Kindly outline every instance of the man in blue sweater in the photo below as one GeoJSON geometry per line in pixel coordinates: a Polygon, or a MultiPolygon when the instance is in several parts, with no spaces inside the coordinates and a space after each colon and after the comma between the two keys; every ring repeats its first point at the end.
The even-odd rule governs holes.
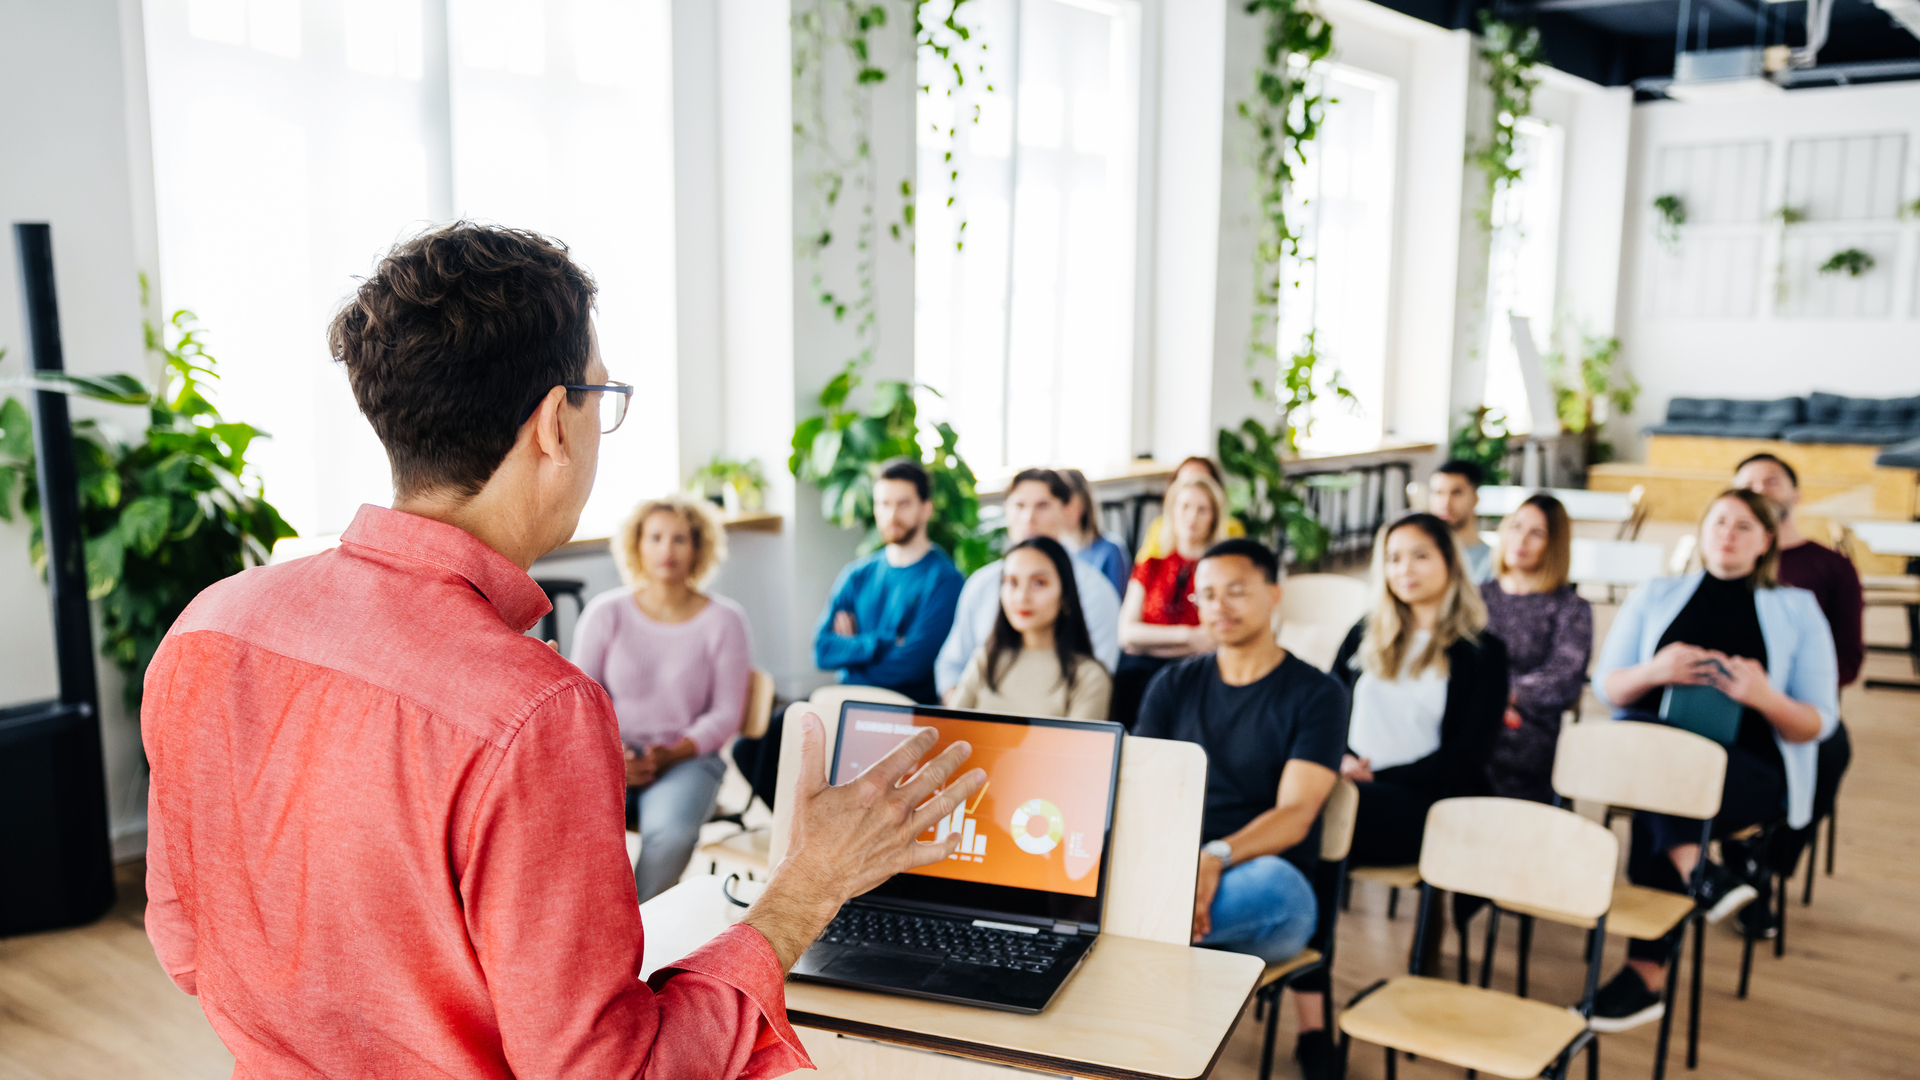
{"type": "Polygon", "coordinates": [[[931,545],[925,529],[932,512],[929,476],[919,464],[905,459],[888,464],[874,485],[875,524],[887,546],[848,565],[840,575],[816,629],[814,658],[817,668],[839,671],[842,683],[886,687],[926,704],[936,704],[934,660],[952,625],[964,580],[945,552],[931,545]]]}

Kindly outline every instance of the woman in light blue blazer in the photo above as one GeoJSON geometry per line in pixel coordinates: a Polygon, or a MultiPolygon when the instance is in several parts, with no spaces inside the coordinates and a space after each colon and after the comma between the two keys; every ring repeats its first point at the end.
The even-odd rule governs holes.
{"type": "MultiPolygon", "coordinates": [[[[1738,489],[1722,492],[1709,506],[1700,527],[1701,573],[1653,580],[1623,603],[1600,654],[1591,686],[1613,708],[1615,718],[1659,722],[1660,701],[1670,686],[1711,686],[1741,706],[1738,733],[1728,750],[1722,806],[1711,827],[1718,839],[1748,827],[1782,820],[1797,829],[1810,823],[1818,743],[1837,724],[1837,663],[1830,629],[1812,593],[1777,584],[1778,534],[1774,505],[1755,493],[1738,489]]],[[[1629,880],[1648,887],[1684,893],[1701,852],[1701,822],[1636,812],[1628,869],[1629,880]]],[[[1628,966],[1597,995],[1592,1027],[1599,1032],[1621,1031],[1659,1018],[1664,1013],[1660,993],[1674,938],[1629,944],[1628,966]]],[[[1721,865],[1708,862],[1698,899],[1715,922],[1758,898],[1756,887],[1721,865]]]]}

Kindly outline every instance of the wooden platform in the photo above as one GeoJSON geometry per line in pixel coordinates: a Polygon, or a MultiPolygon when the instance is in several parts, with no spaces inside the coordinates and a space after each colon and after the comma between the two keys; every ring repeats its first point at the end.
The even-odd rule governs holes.
{"type": "MultiPolygon", "coordinates": [[[[1842,704],[1856,746],[1852,769],[1842,789],[1837,876],[1819,878],[1812,907],[1791,907],[1787,956],[1757,955],[1751,999],[1735,1000],[1740,939],[1724,927],[1709,934],[1701,1070],[1688,1075],[1676,1055],[1672,1077],[1797,1080],[1818,1075],[1870,1080],[1912,1077],[1920,1066],[1920,924],[1912,918],[1920,891],[1920,810],[1911,797],[1920,762],[1920,699],[1895,692],[1848,690],[1842,704]]],[[[121,868],[122,901],[111,916],[85,929],[0,941],[0,1080],[226,1080],[234,1067],[192,998],[178,992],[158,967],[142,931],[141,866],[121,868]]],[[[1334,980],[1341,1002],[1378,978],[1404,971],[1413,922],[1408,902],[1394,921],[1385,918],[1386,889],[1362,885],[1342,923],[1334,980]]],[[[1580,930],[1543,924],[1537,929],[1531,975],[1535,996],[1561,1005],[1578,997],[1580,930]]],[[[1655,1028],[1602,1037],[1603,1076],[1628,1079],[1648,1076],[1655,1028]]],[[[1223,1080],[1251,1080],[1258,1067],[1261,1027],[1248,1010],[1212,1075],[1223,1080]]],[[[1276,1077],[1292,1078],[1293,1005],[1283,1004],[1276,1077]]],[[[1459,1080],[1462,1071],[1424,1061],[1400,1063],[1402,1078],[1459,1080]]],[[[1513,987],[1515,937],[1509,920],[1496,969],[1495,987],[1513,987]]],[[[1378,1050],[1357,1047],[1350,1075],[1365,1080],[1384,1075],[1378,1050]]],[[[1907,675],[1905,657],[1874,653],[1867,662],[1870,675],[1907,675]]],[[[912,1075],[936,1075],[945,1058],[901,1050],[912,1075]]],[[[1890,616],[1870,614],[1869,641],[1904,641],[1890,616]]],[[[1625,945],[1610,941],[1606,976],[1618,968],[1625,945]]],[[[1597,610],[1596,630],[1603,634],[1612,611],[1597,610]]]]}

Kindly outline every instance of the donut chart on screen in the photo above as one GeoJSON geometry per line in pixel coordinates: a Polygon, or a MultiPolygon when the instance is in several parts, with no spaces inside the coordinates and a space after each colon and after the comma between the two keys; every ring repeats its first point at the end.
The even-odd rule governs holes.
{"type": "Polygon", "coordinates": [[[1036,798],[1024,803],[1014,811],[1009,825],[1015,844],[1023,851],[1037,855],[1045,855],[1056,849],[1064,834],[1064,820],[1059,810],[1052,803],[1036,798]]]}

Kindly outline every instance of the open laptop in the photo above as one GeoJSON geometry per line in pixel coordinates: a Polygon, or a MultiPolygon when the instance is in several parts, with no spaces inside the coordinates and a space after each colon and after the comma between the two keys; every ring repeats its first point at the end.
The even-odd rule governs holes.
{"type": "Polygon", "coordinates": [[[959,739],[971,744],[972,756],[961,768],[983,767],[989,779],[984,789],[921,837],[926,841],[961,835],[960,851],[940,862],[900,874],[848,903],[792,969],[795,978],[1025,1013],[1041,1012],[1088,953],[1101,927],[1123,728],[1117,723],[1019,717],[941,708],[848,701],[842,707],[831,777],[836,784],[856,776],[925,726],[939,731],[934,754],[959,739]]]}

